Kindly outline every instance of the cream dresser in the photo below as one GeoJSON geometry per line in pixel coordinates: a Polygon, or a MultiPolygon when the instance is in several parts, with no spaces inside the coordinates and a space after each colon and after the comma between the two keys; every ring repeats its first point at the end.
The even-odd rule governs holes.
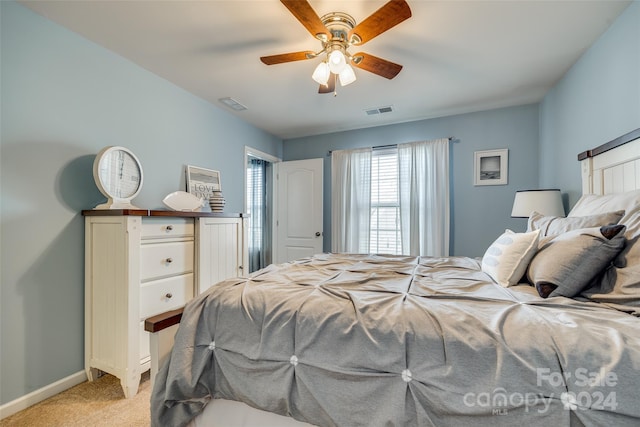
{"type": "Polygon", "coordinates": [[[88,379],[92,382],[102,370],[119,378],[126,398],[137,394],[141,374],[150,368],[149,333],[144,330],[144,320],[157,314],[182,307],[185,303],[217,282],[229,277],[242,276],[247,260],[245,215],[143,210],[83,210],[85,218],[85,367],[88,379]]]}

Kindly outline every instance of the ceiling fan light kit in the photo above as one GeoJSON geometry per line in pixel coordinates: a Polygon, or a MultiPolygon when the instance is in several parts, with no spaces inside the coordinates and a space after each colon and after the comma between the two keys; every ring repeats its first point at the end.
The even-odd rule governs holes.
{"type": "Polygon", "coordinates": [[[346,59],[344,54],[340,50],[336,49],[331,52],[328,57],[329,67],[330,71],[335,74],[339,74],[347,65],[346,59]]]}
{"type": "Polygon", "coordinates": [[[312,79],[318,83],[322,85],[327,85],[331,73],[328,63],[324,62],[319,63],[312,75],[312,79]]]}
{"type": "Polygon", "coordinates": [[[341,86],[345,86],[352,83],[356,80],[356,76],[354,71],[352,67],[350,65],[346,65],[344,69],[339,73],[339,79],[341,86]]]}
{"type": "Polygon", "coordinates": [[[319,93],[326,93],[335,92],[336,79],[343,86],[353,83],[357,78],[353,66],[389,79],[393,78],[403,69],[401,65],[361,52],[351,55],[348,51],[349,46],[362,44],[411,17],[411,11],[405,0],[392,0],[388,2],[358,25],[350,15],[342,12],[332,12],[319,17],[306,0],[280,0],[309,32],[322,43],[322,49],[316,53],[310,51],[296,52],[260,57],[261,61],[267,65],[271,65],[301,60],[311,59],[324,55],[323,61],[313,70],[312,79],[320,84],[319,93]]]}

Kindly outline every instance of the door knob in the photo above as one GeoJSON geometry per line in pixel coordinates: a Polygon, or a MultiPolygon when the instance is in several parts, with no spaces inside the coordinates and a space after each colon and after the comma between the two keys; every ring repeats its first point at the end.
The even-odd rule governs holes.
{"type": "Polygon", "coordinates": [[[315,235],[316,237],[320,237],[321,236],[321,232],[316,232],[315,235]]]}

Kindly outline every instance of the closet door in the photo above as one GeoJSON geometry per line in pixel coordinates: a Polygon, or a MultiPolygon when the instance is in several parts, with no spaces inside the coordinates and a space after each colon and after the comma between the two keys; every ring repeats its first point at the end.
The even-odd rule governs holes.
{"type": "Polygon", "coordinates": [[[277,163],[276,203],[277,209],[276,215],[274,263],[281,263],[321,253],[323,249],[323,159],[309,159],[307,160],[290,161],[277,163]]]}

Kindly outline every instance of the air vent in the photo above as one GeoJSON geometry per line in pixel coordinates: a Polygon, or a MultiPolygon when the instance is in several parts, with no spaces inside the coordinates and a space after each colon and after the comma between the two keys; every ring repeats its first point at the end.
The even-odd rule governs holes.
{"type": "Polygon", "coordinates": [[[219,101],[224,104],[228,107],[234,110],[239,111],[247,110],[247,107],[230,97],[225,97],[227,98],[220,98],[219,101]]]}
{"type": "Polygon", "coordinates": [[[380,114],[389,113],[393,111],[393,107],[391,106],[385,106],[383,107],[379,107],[371,109],[366,109],[365,112],[368,115],[375,115],[380,114]]]}

